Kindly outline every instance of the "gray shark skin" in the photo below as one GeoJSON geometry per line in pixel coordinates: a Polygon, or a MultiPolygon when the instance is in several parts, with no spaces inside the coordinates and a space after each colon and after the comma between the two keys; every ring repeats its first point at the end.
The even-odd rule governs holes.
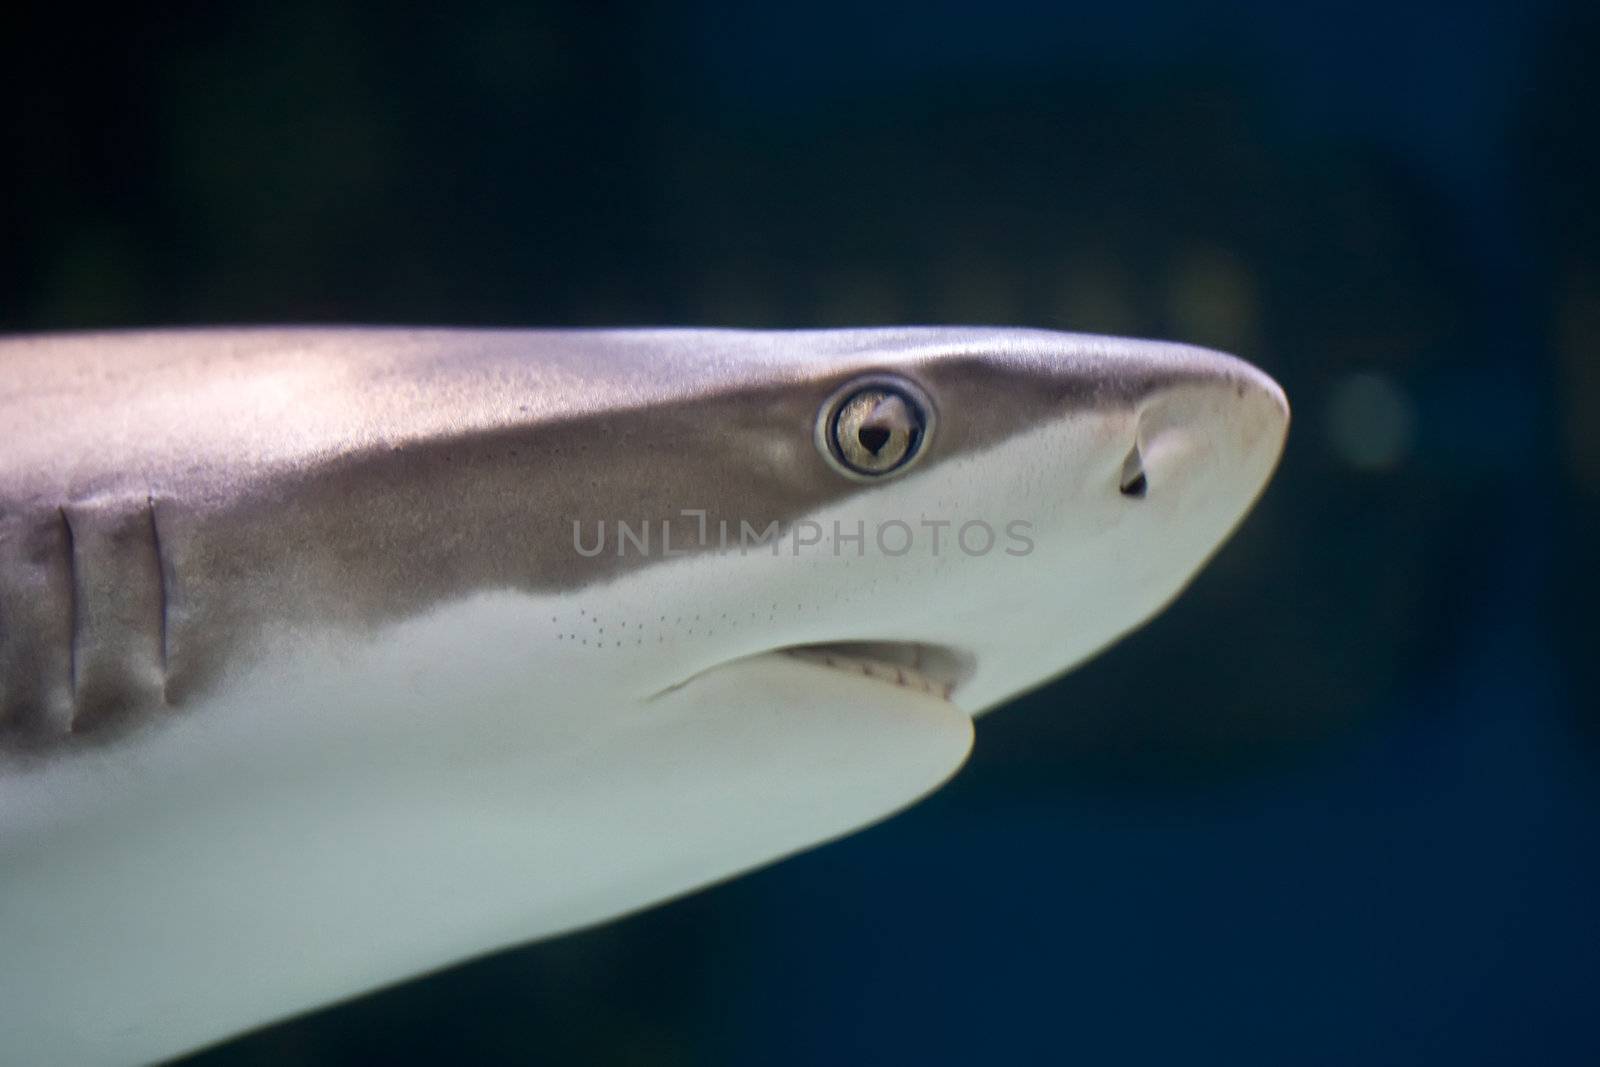
{"type": "Polygon", "coordinates": [[[0,946],[0,1046],[30,1063],[134,1062],[166,1056],[493,949],[607,920],[849,832],[904,807],[956,771],[970,746],[972,717],[1059,674],[1149,618],[1181,590],[1259,496],[1281,452],[1289,409],[1271,379],[1234,358],[1188,346],[1013,329],[555,331],[309,328],[44,335],[0,339],[0,946]],[[819,413],[830,397],[865,375],[905,381],[936,414],[914,466],[881,480],[844,477],[817,446],[819,413]],[[730,549],[725,531],[770,525],[807,534],[730,549]]]}

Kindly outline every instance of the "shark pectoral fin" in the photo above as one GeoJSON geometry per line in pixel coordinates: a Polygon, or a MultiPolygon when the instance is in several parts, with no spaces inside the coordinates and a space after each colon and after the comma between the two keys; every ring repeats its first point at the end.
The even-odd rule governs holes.
{"type": "Polygon", "coordinates": [[[645,703],[635,744],[629,746],[639,815],[671,841],[661,857],[664,867],[730,874],[843,835],[898,811],[943,783],[963,764],[972,744],[973,724],[968,714],[937,695],[835,670],[783,653],[773,653],[727,663],[645,703]]]}

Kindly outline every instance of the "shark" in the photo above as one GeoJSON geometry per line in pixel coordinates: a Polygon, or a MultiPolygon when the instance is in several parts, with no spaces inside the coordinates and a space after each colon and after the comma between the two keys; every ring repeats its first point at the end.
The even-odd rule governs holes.
{"type": "Polygon", "coordinates": [[[1257,500],[1281,456],[1290,410],[1278,385],[1243,360],[1190,345],[1009,328],[532,330],[293,327],[38,334],[0,339],[0,1049],[19,1064],[132,1063],[169,1057],[477,955],[607,921],[848,834],[903,809],[953,775],[969,753],[976,716],[1058,676],[1148,620],[1179,594],[1257,500]]]}

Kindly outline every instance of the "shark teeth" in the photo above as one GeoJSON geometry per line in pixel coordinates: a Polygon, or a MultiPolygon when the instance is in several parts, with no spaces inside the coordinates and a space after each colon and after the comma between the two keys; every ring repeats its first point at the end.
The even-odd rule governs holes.
{"type": "Polygon", "coordinates": [[[851,674],[862,676],[948,700],[970,669],[963,656],[948,650],[934,648],[917,643],[877,642],[842,642],[833,644],[799,646],[785,650],[792,657],[851,674]]]}

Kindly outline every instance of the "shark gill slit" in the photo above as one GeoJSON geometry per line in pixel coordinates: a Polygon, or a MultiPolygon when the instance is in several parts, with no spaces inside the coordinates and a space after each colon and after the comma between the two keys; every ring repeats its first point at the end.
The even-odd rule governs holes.
{"type": "Polygon", "coordinates": [[[72,524],[66,508],[58,506],[58,513],[63,530],[65,563],[67,572],[68,610],[67,689],[71,703],[71,711],[68,722],[69,733],[76,726],[77,714],[77,669],[81,607],[81,594],[79,588],[80,567],[76,558],[77,546],[72,524]]]}
{"type": "Polygon", "coordinates": [[[156,581],[159,670],[161,685],[161,698],[163,705],[171,706],[168,691],[169,640],[168,619],[168,593],[166,568],[153,496],[147,494],[146,501],[149,523],[149,528],[156,581]]]}

